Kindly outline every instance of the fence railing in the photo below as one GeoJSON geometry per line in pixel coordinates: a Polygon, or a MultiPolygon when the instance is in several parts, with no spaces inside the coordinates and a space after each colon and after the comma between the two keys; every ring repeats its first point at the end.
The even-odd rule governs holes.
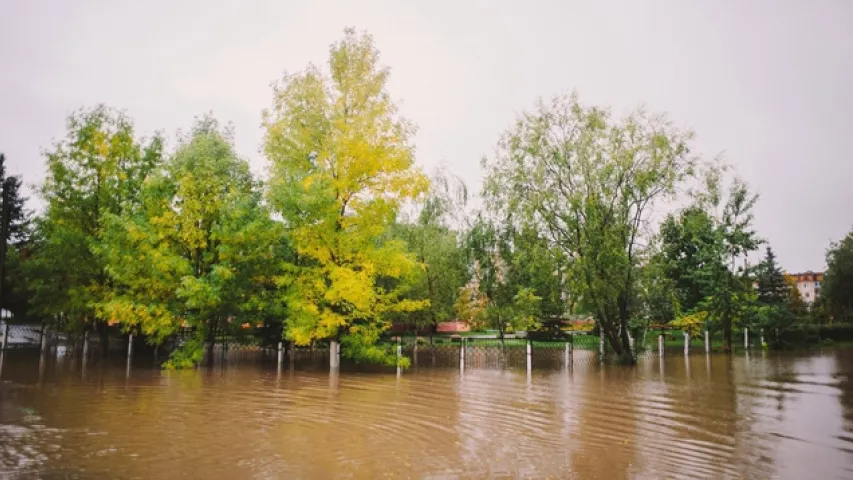
{"type": "Polygon", "coordinates": [[[38,348],[42,341],[43,329],[41,325],[14,324],[3,321],[0,324],[0,348],[6,349],[19,348],[38,348]]]}
{"type": "MultiPolygon", "coordinates": [[[[580,364],[604,361],[613,357],[613,351],[596,335],[581,333],[553,339],[540,339],[509,335],[501,339],[498,335],[432,336],[402,335],[384,338],[379,342],[391,356],[399,351],[399,356],[408,358],[413,368],[438,367],[482,368],[562,368],[580,364]]],[[[298,346],[279,340],[275,335],[237,334],[215,335],[206,345],[204,363],[243,362],[269,362],[315,368],[345,366],[354,363],[340,356],[340,349],[336,342],[318,340],[309,346],[298,346]]],[[[49,349],[61,344],[70,357],[90,355],[101,348],[94,332],[73,334],[63,333],[37,325],[22,325],[0,322],[0,348],[7,349],[27,347],[49,349]]],[[[650,330],[642,336],[632,340],[635,357],[703,353],[707,350],[704,333],[687,338],[681,331],[670,330],[663,332],[650,330]]],[[[130,359],[135,344],[140,346],[145,344],[144,340],[114,330],[107,345],[110,350],[125,350],[130,359]]],[[[751,332],[746,329],[736,334],[733,342],[738,349],[760,348],[765,339],[761,332],[751,332]]],[[[159,350],[160,358],[164,360],[170,350],[193,336],[192,330],[183,330],[159,350]]],[[[719,350],[722,344],[721,335],[709,335],[707,344],[711,351],[719,350]]],[[[155,348],[153,357],[158,359],[158,352],[155,348]]]]}

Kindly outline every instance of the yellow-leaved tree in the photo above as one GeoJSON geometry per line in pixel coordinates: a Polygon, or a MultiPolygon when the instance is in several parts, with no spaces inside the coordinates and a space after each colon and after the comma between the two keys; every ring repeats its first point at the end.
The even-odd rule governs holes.
{"type": "Polygon", "coordinates": [[[386,233],[402,203],[426,191],[429,179],[414,167],[413,125],[400,116],[386,89],[389,70],[378,65],[379,55],[371,36],[347,28],[343,39],[331,46],[327,73],[312,64],[300,73],[286,75],[275,85],[273,107],[264,112],[264,151],[270,162],[270,176],[267,194],[271,205],[282,217],[297,255],[288,296],[289,315],[285,337],[302,346],[316,339],[341,339],[343,356],[370,361],[392,363],[395,359],[376,343],[382,331],[389,327],[388,315],[393,312],[412,311],[428,306],[426,301],[405,300],[403,276],[420,266],[400,241],[392,240],[386,233]]]}

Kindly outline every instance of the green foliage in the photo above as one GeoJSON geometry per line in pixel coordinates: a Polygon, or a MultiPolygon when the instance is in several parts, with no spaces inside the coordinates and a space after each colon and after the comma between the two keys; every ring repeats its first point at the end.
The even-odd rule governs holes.
{"type": "Polygon", "coordinates": [[[677,215],[668,215],[660,227],[660,253],[654,258],[660,266],[659,274],[671,282],[672,293],[677,300],[678,311],[693,312],[701,302],[711,294],[716,274],[724,260],[724,241],[716,221],[705,209],[698,205],[692,205],[682,211],[677,215]]]}
{"type": "Polygon", "coordinates": [[[349,352],[349,357],[361,362],[406,368],[411,366],[410,360],[406,357],[397,358],[396,353],[396,345],[378,343],[382,332],[381,328],[371,328],[372,326],[368,324],[362,324],[354,327],[359,330],[353,334],[341,336],[341,346],[342,352],[349,352]]]}
{"type": "Polygon", "coordinates": [[[759,307],[759,320],[758,325],[768,333],[768,337],[772,346],[780,346],[786,331],[802,324],[807,318],[807,312],[795,284],[786,280],[784,273],[777,263],[775,255],[770,247],[767,247],[765,258],[756,268],[757,300],[759,307]]]}
{"type": "Polygon", "coordinates": [[[192,336],[182,344],[172,351],[169,359],[164,363],[163,368],[170,370],[178,370],[182,369],[193,368],[199,364],[203,360],[205,339],[203,331],[199,330],[192,336]]]}
{"type": "Polygon", "coordinates": [[[559,285],[555,285],[554,278],[557,267],[547,250],[538,252],[543,256],[535,258],[533,247],[541,245],[532,238],[533,232],[518,232],[510,227],[499,229],[483,216],[479,216],[467,234],[466,242],[473,269],[474,284],[463,290],[457,308],[461,318],[473,323],[477,327],[485,327],[499,330],[501,336],[508,330],[526,330],[537,327],[544,316],[541,292],[550,298],[559,297],[559,285]]]}
{"type": "Polygon", "coordinates": [[[706,311],[698,311],[698,312],[680,317],[671,322],[671,325],[689,333],[691,337],[695,337],[699,335],[706,325],[708,314],[706,311]]]}
{"type": "Polygon", "coordinates": [[[691,322],[701,316],[707,328],[723,330],[726,349],[731,350],[733,330],[735,326],[755,326],[764,324],[769,312],[761,309],[753,284],[755,280],[749,270],[736,265],[737,259],[756,249],[761,242],[752,228],[753,215],[752,210],[758,196],[751,195],[743,182],[735,179],[728,193],[728,198],[718,218],[711,213],[720,209],[724,193],[720,183],[721,171],[714,166],[705,177],[705,190],[696,194],[694,203],[675,215],[669,215],[661,225],[659,250],[653,257],[652,268],[665,278],[657,282],[665,288],[654,297],[659,304],[664,304],[666,298],[673,298],[672,307],[666,310],[672,311],[677,326],[694,328],[691,322]]]}
{"type": "Polygon", "coordinates": [[[765,257],[757,267],[755,274],[755,278],[757,285],[758,298],[761,303],[766,305],[781,306],[787,302],[790,296],[790,287],[786,282],[784,273],[777,263],[772,248],[767,246],[765,257]]]}
{"type": "Polygon", "coordinates": [[[0,307],[8,310],[18,319],[25,318],[28,312],[31,294],[23,267],[23,261],[27,256],[28,245],[31,232],[31,212],[24,206],[27,200],[22,194],[22,182],[19,177],[7,175],[6,170],[5,156],[0,153],[0,185],[6,205],[7,216],[5,262],[5,268],[2,279],[3,285],[0,301],[0,307]]]}
{"type": "Polygon", "coordinates": [[[0,153],[0,182],[8,202],[8,218],[9,222],[6,239],[10,245],[20,247],[26,244],[31,232],[31,222],[32,212],[26,208],[27,198],[23,196],[22,188],[23,184],[21,178],[17,176],[9,176],[6,171],[6,159],[4,154],[0,153]]]}
{"type": "MultiPolygon", "coordinates": [[[[99,315],[128,329],[135,329],[145,334],[152,343],[159,344],[184,325],[210,337],[218,329],[224,328],[230,316],[254,324],[282,311],[275,303],[279,275],[288,252],[281,225],[273,221],[261,202],[260,186],[252,179],[247,162],[237,157],[230,141],[213,119],[206,118],[198,122],[189,138],[184,139],[166,165],[146,182],[140,193],[139,207],[126,209],[120,214],[105,214],[102,239],[96,251],[104,259],[111,283],[108,292],[97,306],[99,315]]],[[[197,359],[202,344],[194,339],[177,351],[170,366],[183,368],[189,360],[197,359]]]]}
{"type": "Polygon", "coordinates": [[[378,65],[379,53],[369,35],[358,35],[348,28],[343,39],[331,47],[327,75],[311,64],[301,73],[288,75],[275,87],[273,107],[264,114],[265,137],[264,150],[271,163],[268,199],[287,225],[287,234],[298,255],[286,300],[291,313],[287,320],[287,337],[302,346],[316,339],[342,336],[342,353],[352,358],[364,354],[364,349],[354,347],[375,339],[374,333],[388,327],[389,315],[426,308],[428,301],[404,299],[406,283],[399,281],[415,269],[424,267],[406,250],[404,242],[386,237],[402,202],[410,200],[425,191],[429,181],[413,166],[412,125],[400,116],[386,89],[388,70],[378,65]],[[347,341],[346,336],[363,336],[359,341],[347,341]]]}
{"type": "Polygon", "coordinates": [[[76,112],[68,118],[66,136],[46,152],[47,176],[39,191],[46,205],[44,214],[37,223],[31,258],[25,269],[33,292],[32,306],[34,313],[50,318],[61,314],[70,321],[69,325],[88,323],[95,318],[94,306],[102,300],[108,285],[104,258],[95,252],[104,228],[104,218],[108,215],[118,215],[139,202],[142,183],[148,175],[161,162],[162,140],[156,136],[145,142],[135,140],[132,122],[123,114],[103,106],[76,112]]]}
{"type": "Polygon", "coordinates": [[[540,103],[535,111],[524,113],[500,141],[496,158],[484,162],[487,173],[484,189],[485,200],[516,223],[526,224],[540,232],[563,257],[572,259],[569,268],[573,298],[592,312],[617,355],[627,359],[630,355],[627,327],[636,303],[639,262],[643,255],[642,238],[649,210],[657,201],[674,195],[684,179],[693,173],[694,161],[689,155],[690,134],[673,128],[661,117],[653,117],[639,111],[622,120],[615,120],[607,110],[581,105],[576,96],[556,98],[549,104],[540,103]]]}
{"type": "Polygon", "coordinates": [[[821,291],[821,297],[823,304],[834,321],[848,323],[853,321],[853,285],[853,230],[845,238],[838,242],[833,242],[827,251],[826,256],[827,269],[824,275],[824,279],[821,291]]]}
{"type": "Polygon", "coordinates": [[[467,189],[461,181],[439,173],[431,179],[431,187],[421,202],[413,221],[394,224],[389,233],[391,237],[404,241],[423,268],[413,269],[403,279],[407,292],[403,298],[430,302],[426,308],[410,312],[404,312],[391,317],[395,322],[399,322],[418,328],[429,327],[434,333],[438,323],[454,319],[454,306],[460,290],[468,280],[468,268],[466,254],[457,231],[452,226],[454,214],[463,209],[467,199],[467,189]]]}

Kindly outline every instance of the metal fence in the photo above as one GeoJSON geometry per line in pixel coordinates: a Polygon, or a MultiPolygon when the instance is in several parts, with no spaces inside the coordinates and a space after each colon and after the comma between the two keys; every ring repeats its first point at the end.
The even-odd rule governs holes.
{"type": "Polygon", "coordinates": [[[12,324],[11,322],[0,321],[0,348],[6,349],[19,348],[37,348],[41,345],[43,332],[44,331],[41,325],[12,324]]]}
{"type": "MultiPolygon", "coordinates": [[[[610,360],[614,352],[606,345],[602,345],[600,336],[588,334],[575,334],[555,339],[527,338],[511,335],[501,338],[496,335],[442,336],[422,336],[406,335],[383,338],[379,344],[390,355],[408,358],[413,368],[451,367],[482,369],[527,368],[564,368],[610,360]]],[[[368,369],[385,368],[358,363],[340,356],[340,348],[336,342],[318,341],[309,346],[297,346],[280,340],[280,333],[268,335],[249,334],[239,335],[216,335],[205,346],[203,364],[248,363],[268,363],[303,368],[319,369],[340,366],[368,369]]],[[[61,349],[64,355],[74,357],[91,355],[95,352],[106,353],[103,349],[124,351],[130,359],[133,350],[145,346],[145,340],[113,330],[107,331],[105,344],[95,333],[62,333],[36,325],[21,325],[0,323],[0,340],[4,349],[23,348],[61,349]]],[[[685,350],[685,337],[679,332],[662,337],[654,332],[650,332],[637,340],[634,353],[637,357],[679,354],[705,353],[704,337],[690,338],[685,350]]],[[[153,351],[153,359],[165,359],[170,350],[193,337],[194,332],[188,329],[181,331],[166,343],[153,351]]],[[[751,338],[744,336],[740,348],[759,348],[763,339],[757,334],[751,338]]],[[[151,351],[140,350],[136,355],[149,355],[151,351]]]]}
{"type": "MultiPolygon", "coordinates": [[[[413,368],[449,367],[480,368],[525,368],[529,362],[537,368],[561,368],[576,363],[587,363],[599,360],[599,337],[590,335],[575,335],[564,339],[543,341],[508,336],[502,340],[496,336],[447,337],[401,336],[384,338],[378,343],[391,356],[398,355],[408,358],[413,368]]],[[[218,337],[212,347],[208,344],[203,362],[217,364],[225,362],[280,362],[300,368],[318,368],[329,367],[332,358],[330,341],[318,341],[310,346],[297,346],[281,341],[279,354],[279,345],[272,345],[268,342],[253,342],[231,337],[218,337]]],[[[347,367],[355,366],[356,362],[341,357],[341,365],[347,367]]],[[[363,368],[371,368],[367,365],[359,365],[363,368]]]]}

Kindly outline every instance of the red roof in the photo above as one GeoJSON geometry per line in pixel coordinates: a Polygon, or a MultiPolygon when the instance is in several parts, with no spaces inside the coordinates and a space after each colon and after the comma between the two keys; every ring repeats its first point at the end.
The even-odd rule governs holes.
{"type": "Polygon", "coordinates": [[[445,322],[437,324],[437,333],[446,333],[469,332],[470,330],[470,325],[464,322],[445,322]]]}

